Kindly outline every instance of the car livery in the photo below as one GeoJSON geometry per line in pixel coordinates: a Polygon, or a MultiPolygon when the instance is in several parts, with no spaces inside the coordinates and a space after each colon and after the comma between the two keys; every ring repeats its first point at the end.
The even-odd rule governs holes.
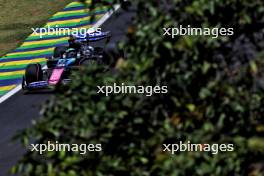
{"type": "Polygon", "coordinates": [[[111,37],[110,32],[96,32],[92,33],[80,34],[73,35],[69,37],[69,46],[60,46],[55,48],[54,52],[52,57],[47,59],[46,67],[43,67],[39,64],[30,64],[26,67],[25,74],[22,80],[22,89],[28,91],[48,88],[52,88],[67,84],[71,81],[69,78],[73,70],[79,70],[80,66],[88,66],[95,62],[99,64],[108,64],[111,59],[119,57],[117,54],[113,55],[114,51],[104,49],[107,47],[94,47],[90,45],[90,42],[95,42],[101,40],[106,39],[106,45],[111,37]]]}

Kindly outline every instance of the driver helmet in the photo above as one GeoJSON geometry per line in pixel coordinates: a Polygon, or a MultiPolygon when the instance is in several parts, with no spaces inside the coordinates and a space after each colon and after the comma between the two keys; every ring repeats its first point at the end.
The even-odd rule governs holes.
{"type": "Polygon", "coordinates": [[[76,37],[72,35],[70,35],[69,37],[69,41],[68,39],[69,43],[74,43],[76,41],[76,37]]]}

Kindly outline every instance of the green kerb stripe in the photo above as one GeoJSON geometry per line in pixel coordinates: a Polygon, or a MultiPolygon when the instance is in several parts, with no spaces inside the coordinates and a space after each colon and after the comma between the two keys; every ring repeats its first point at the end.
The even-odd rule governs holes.
{"type": "Polygon", "coordinates": [[[22,46],[17,49],[31,49],[32,48],[33,49],[37,47],[46,47],[51,46],[49,47],[54,47],[55,44],[63,44],[67,42],[67,40],[63,41],[55,42],[51,42],[47,44],[34,44],[26,46],[22,46]]]}
{"type": "Polygon", "coordinates": [[[30,57],[42,55],[50,54],[54,51],[50,51],[40,52],[36,51],[36,53],[32,54],[24,53],[26,54],[17,54],[9,56],[2,58],[2,59],[17,58],[26,57],[30,57]]]}
{"type": "MultiPolygon", "coordinates": [[[[0,67],[0,70],[5,69],[19,69],[24,68],[29,64],[20,64],[22,65],[18,65],[4,66],[0,67]]],[[[45,64],[47,62],[45,61],[41,62],[38,63],[42,64],[45,64]]],[[[35,63],[37,62],[33,62],[31,63],[35,63]]]]}
{"type": "Polygon", "coordinates": [[[56,14],[51,18],[49,18],[53,20],[55,19],[65,17],[77,16],[86,15],[92,16],[93,14],[106,12],[106,11],[110,9],[109,7],[103,7],[101,8],[96,8],[92,13],[88,12],[76,12],[72,11],[74,12],[70,12],[67,14],[66,14],[58,15],[60,14],[56,15],[56,14]]]}
{"type": "Polygon", "coordinates": [[[0,76],[1,81],[2,80],[13,79],[22,78],[23,74],[20,74],[16,75],[4,76],[0,76]]]}
{"type": "Polygon", "coordinates": [[[3,91],[0,91],[0,95],[3,95],[9,91],[7,90],[3,91]]]}
{"type": "MultiPolygon", "coordinates": [[[[81,7],[85,6],[81,3],[71,3],[65,7],[65,9],[70,8],[79,7],[81,7]]],[[[88,5],[91,3],[86,4],[88,5]]]]}
{"type": "Polygon", "coordinates": [[[59,15],[55,15],[51,18],[49,19],[53,19],[52,20],[64,17],[78,16],[84,15],[88,13],[82,12],[77,12],[75,13],[71,13],[59,15]]]}
{"type": "Polygon", "coordinates": [[[41,37],[37,35],[33,36],[29,36],[26,40],[25,42],[27,42],[29,39],[30,41],[33,40],[31,41],[37,40],[41,41],[41,39],[47,39],[52,38],[57,36],[58,37],[66,37],[66,35],[63,35],[59,36],[55,34],[53,35],[44,35],[40,38],[41,37]]]}
{"type": "Polygon", "coordinates": [[[0,70],[5,69],[17,69],[24,68],[28,65],[26,64],[22,64],[24,65],[20,65],[8,66],[4,66],[0,68],[0,70]]]}
{"type": "MultiPolygon", "coordinates": [[[[88,26],[90,23],[90,20],[88,20],[89,22],[88,25],[87,23],[87,20],[81,20],[83,21],[77,22],[79,23],[74,22],[62,24],[58,24],[50,25],[48,24],[45,26],[49,25],[51,27],[57,27],[55,26],[60,27],[64,27],[66,28],[69,27],[67,28],[74,27],[77,25],[85,25],[86,23],[88,26]]],[[[95,21],[96,21],[101,18],[101,15],[96,15],[95,17],[95,21]]]]}

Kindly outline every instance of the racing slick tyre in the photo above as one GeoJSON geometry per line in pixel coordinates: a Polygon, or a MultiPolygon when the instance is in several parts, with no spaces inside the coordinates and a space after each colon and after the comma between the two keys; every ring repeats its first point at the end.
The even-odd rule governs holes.
{"type": "Polygon", "coordinates": [[[42,69],[40,64],[29,64],[26,68],[25,73],[25,77],[23,79],[25,80],[23,80],[27,85],[33,82],[42,81],[43,77],[43,74],[42,69]]]}
{"type": "Polygon", "coordinates": [[[59,47],[55,47],[53,56],[54,58],[58,58],[62,56],[63,52],[64,54],[68,48],[69,47],[63,46],[57,46],[59,47]]]}

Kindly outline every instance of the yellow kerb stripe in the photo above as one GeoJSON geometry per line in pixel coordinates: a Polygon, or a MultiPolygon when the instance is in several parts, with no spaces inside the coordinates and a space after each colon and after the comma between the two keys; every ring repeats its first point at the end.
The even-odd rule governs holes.
{"type": "Polygon", "coordinates": [[[45,26],[45,27],[50,26],[60,25],[64,24],[73,23],[78,23],[82,21],[88,21],[92,18],[89,16],[87,17],[86,17],[78,19],[73,19],[69,20],[61,21],[48,22],[45,26]]]}
{"type": "Polygon", "coordinates": [[[53,49],[54,47],[51,48],[38,50],[32,51],[18,52],[7,54],[7,56],[10,56],[24,54],[36,54],[42,52],[48,52],[53,51],[53,49]]]}
{"type": "MultiPolygon", "coordinates": [[[[79,13],[83,13],[88,12],[86,9],[81,9],[83,10],[68,11],[59,12],[54,15],[55,16],[61,15],[65,15],[79,13]]],[[[89,13],[87,13],[87,14],[88,14],[89,13]]]]}
{"type": "Polygon", "coordinates": [[[46,44],[59,42],[64,41],[66,41],[70,38],[68,37],[62,37],[64,38],[54,39],[47,40],[37,41],[30,41],[26,42],[21,46],[27,46],[37,44],[46,44]]]}
{"type": "Polygon", "coordinates": [[[4,86],[0,87],[0,91],[3,91],[10,90],[16,87],[16,85],[12,85],[8,86],[4,86]]]}
{"type": "Polygon", "coordinates": [[[15,71],[7,72],[0,73],[0,76],[6,76],[19,75],[23,74],[26,72],[23,70],[19,71],[15,71]]]}
{"type": "Polygon", "coordinates": [[[16,61],[6,62],[0,63],[0,67],[9,66],[24,65],[28,64],[33,63],[43,62],[46,61],[46,58],[37,58],[39,59],[26,60],[20,61],[16,61]]]}

